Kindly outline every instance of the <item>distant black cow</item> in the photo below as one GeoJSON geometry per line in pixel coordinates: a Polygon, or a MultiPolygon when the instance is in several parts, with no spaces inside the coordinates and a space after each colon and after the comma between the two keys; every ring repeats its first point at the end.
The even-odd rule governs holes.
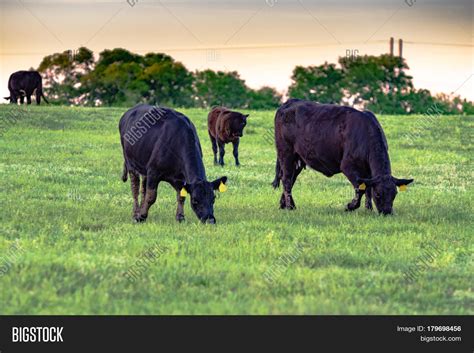
{"type": "Polygon", "coordinates": [[[371,209],[373,196],[378,211],[384,214],[392,213],[393,202],[397,193],[397,186],[404,186],[411,183],[414,179],[398,179],[392,176],[387,142],[381,126],[374,115],[369,111],[362,112],[349,107],[323,104],[293,99],[288,101],[279,108],[275,117],[275,136],[277,152],[276,175],[273,186],[278,188],[281,178],[284,190],[280,200],[280,208],[292,209],[296,207],[290,192],[299,174],[306,165],[330,177],[335,174],[342,172],[352,184],[355,190],[355,197],[347,206],[347,210],[351,211],[360,207],[362,195],[366,194],[366,207],[371,209]]]}
{"type": "Polygon", "coordinates": [[[191,207],[202,222],[216,223],[213,207],[215,199],[214,190],[223,188],[228,178],[222,177],[208,183],[203,163],[201,147],[197,133],[193,124],[186,116],[171,109],[155,107],[148,105],[140,104],[127,111],[120,120],[119,127],[124,158],[124,166],[123,181],[127,181],[127,174],[130,174],[132,192],[134,201],[133,216],[137,222],[145,221],[148,215],[149,208],[156,202],[158,184],[162,181],[168,182],[177,191],[177,205],[176,219],[180,221],[184,220],[184,207],[185,197],[188,192],[191,197],[191,207]],[[142,197],[139,205],[138,201],[140,182],[140,174],[142,178],[142,197]]]}
{"type": "Polygon", "coordinates": [[[42,79],[40,74],[36,71],[18,71],[10,75],[8,83],[8,88],[10,92],[10,97],[3,97],[8,100],[13,104],[17,104],[19,98],[22,105],[24,102],[25,96],[27,100],[27,104],[31,104],[31,96],[34,92],[36,96],[36,103],[39,105],[41,101],[41,96],[48,103],[49,103],[43,93],[42,86],[42,79]]]}
{"type": "Polygon", "coordinates": [[[243,130],[246,125],[248,114],[246,115],[221,107],[217,107],[212,109],[208,116],[208,132],[211,140],[214,157],[214,164],[224,165],[225,144],[232,142],[233,144],[233,153],[236,165],[239,166],[240,164],[238,156],[238,150],[240,139],[243,135],[243,130]],[[218,145],[219,147],[219,162],[217,158],[218,145]]]}

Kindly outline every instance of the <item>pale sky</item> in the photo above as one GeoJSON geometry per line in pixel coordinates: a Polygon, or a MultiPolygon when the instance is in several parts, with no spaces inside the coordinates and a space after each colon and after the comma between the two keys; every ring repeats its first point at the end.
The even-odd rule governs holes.
{"type": "MultiPolygon", "coordinates": [[[[142,54],[149,52],[165,52],[184,64],[190,70],[210,68],[216,70],[238,71],[250,87],[272,86],[283,92],[287,90],[293,68],[297,65],[319,65],[325,61],[334,62],[348,50],[358,50],[359,55],[370,54],[376,55],[388,52],[388,41],[391,36],[405,40],[403,55],[407,60],[416,88],[426,88],[434,92],[455,93],[474,101],[473,9],[472,0],[406,0],[412,7],[403,0],[351,0],[245,0],[241,1],[155,0],[129,0],[133,7],[125,0],[104,1],[82,0],[0,0],[0,96],[8,96],[7,81],[12,72],[37,67],[45,55],[86,46],[97,54],[104,49],[120,47],[142,54]]],[[[397,42],[394,53],[398,53],[397,42]]]]}

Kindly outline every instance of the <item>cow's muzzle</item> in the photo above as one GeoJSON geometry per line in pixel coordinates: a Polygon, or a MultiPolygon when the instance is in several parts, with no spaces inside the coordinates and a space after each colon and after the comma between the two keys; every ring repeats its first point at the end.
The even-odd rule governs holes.
{"type": "Polygon", "coordinates": [[[204,225],[206,223],[210,224],[214,224],[212,225],[216,224],[216,220],[214,216],[208,216],[208,217],[201,219],[201,221],[204,225]]]}

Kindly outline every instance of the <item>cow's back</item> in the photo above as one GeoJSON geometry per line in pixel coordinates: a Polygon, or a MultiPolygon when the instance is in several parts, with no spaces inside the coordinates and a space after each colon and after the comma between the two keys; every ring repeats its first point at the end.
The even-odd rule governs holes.
{"type": "Polygon", "coordinates": [[[292,99],[280,107],[277,112],[275,118],[275,128],[279,138],[283,138],[287,142],[296,144],[323,141],[335,140],[339,138],[345,127],[348,116],[351,112],[352,108],[340,106],[323,104],[307,101],[292,99]]]}
{"type": "Polygon", "coordinates": [[[366,158],[373,129],[376,128],[382,130],[375,117],[350,107],[318,103],[307,101],[292,99],[281,106],[278,110],[275,117],[275,134],[277,149],[285,149],[293,151],[309,166],[329,176],[340,172],[340,165],[345,153],[349,151],[362,159],[366,158]]]}
{"type": "Polygon", "coordinates": [[[208,131],[211,136],[215,138],[217,138],[217,131],[218,119],[222,112],[226,110],[226,108],[220,107],[214,107],[210,112],[208,115],[208,131]]]}
{"type": "Polygon", "coordinates": [[[9,90],[27,90],[31,91],[38,87],[42,87],[42,79],[40,74],[36,71],[27,71],[21,70],[23,71],[18,71],[10,75],[8,86],[9,90]]]}
{"type": "Polygon", "coordinates": [[[197,148],[200,154],[202,154],[198,137],[194,126],[188,118],[180,113],[168,108],[159,108],[144,104],[139,104],[126,112],[122,117],[119,124],[119,128],[125,160],[129,169],[134,170],[142,174],[146,174],[146,168],[152,158],[159,158],[160,156],[172,154],[178,155],[182,149],[184,145],[190,145],[192,149],[197,148]]]}

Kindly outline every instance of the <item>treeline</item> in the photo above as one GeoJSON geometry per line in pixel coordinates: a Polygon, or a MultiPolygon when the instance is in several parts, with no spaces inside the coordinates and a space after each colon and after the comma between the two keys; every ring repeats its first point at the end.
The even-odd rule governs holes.
{"type": "Polygon", "coordinates": [[[338,61],[339,67],[334,64],[324,63],[323,65],[306,67],[297,66],[294,70],[292,76],[292,83],[288,91],[288,95],[293,98],[302,98],[325,103],[334,103],[354,106],[370,110],[377,113],[394,114],[405,114],[410,113],[425,114],[429,108],[435,107],[440,114],[474,113],[474,107],[472,103],[458,96],[452,97],[446,94],[432,95],[430,91],[425,89],[415,89],[412,82],[412,77],[407,74],[408,67],[406,62],[403,58],[386,54],[376,56],[340,57],[338,61]]]}
{"type": "MultiPolygon", "coordinates": [[[[104,106],[131,106],[139,102],[176,107],[198,107],[207,108],[218,105],[222,105],[232,108],[261,109],[274,109],[281,104],[283,96],[273,88],[267,86],[257,90],[249,88],[236,71],[228,72],[208,70],[191,72],[181,63],[174,60],[171,56],[160,53],[149,53],[145,55],[139,55],[120,48],[102,51],[96,61],[91,50],[83,47],[74,52],[67,51],[46,56],[42,61],[38,69],[43,76],[46,93],[57,104],[67,105],[104,106]]],[[[304,67],[298,66],[293,71],[291,84],[288,90],[288,98],[301,98],[326,103],[344,104],[369,109],[375,112],[390,114],[423,113],[431,106],[436,105],[438,111],[445,113],[474,112],[472,103],[457,97],[450,97],[446,95],[432,96],[428,90],[418,90],[413,87],[412,78],[405,73],[408,67],[405,61],[398,57],[387,55],[376,56],[344,57],[339,58],[339,66],[327,63],[317,66],[304,67]]]]}
{"type": "Polygon", "coordinates": [[[236,72],[225,72],[208,70],[191,72],[182,64],[166,54],[154,53],[139,55],[124,49],[103,50],[96,62],[90,49],[82,47],[74,53],[67,51],[44,57],[38,69],[43,77],[46,92],[57,104],[120,106],[130,106],[140,102],[177,107],[200,107],[207,108],[218,105],[236,108],[268,109],[277,108],[283,98],[274,88],[266,87],[256,90],[249,88],[236,72]]]}

